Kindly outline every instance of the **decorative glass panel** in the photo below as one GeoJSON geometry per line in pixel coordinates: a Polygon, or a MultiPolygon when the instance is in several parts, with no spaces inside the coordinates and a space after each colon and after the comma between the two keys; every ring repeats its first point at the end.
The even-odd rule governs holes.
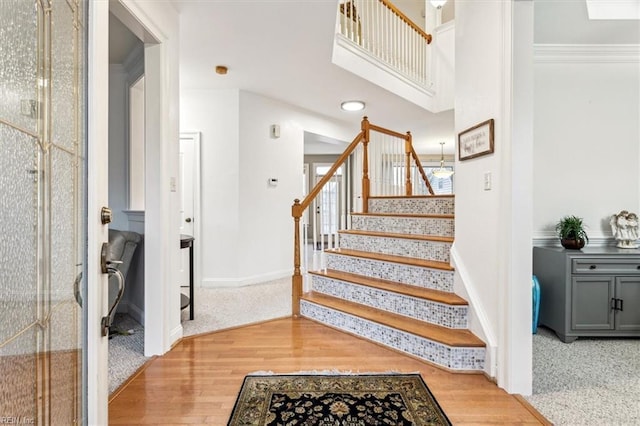
{"type": "Polygon", "coordinates": [[[75,174],[74,157],[65,151],[52,147],[51,156],[52,161],[51,170],[51,248],[53,255],[51,269],[51,296],[53,303],[73,298],[73,285],[76,274],[75,230],[76,230],[74,179],[75,174]]]}
{"type": "Polygon", "coordinates": [[[67,1],[55,1],[52,5],[52,66],[51,73],[52,143],[70,150],[74,150],[75,139],[77,130],[75,125],[76,117],[76,104],[75,87],[77,83],[75,56],[76,52],[76,46],[73,10],[67,1]]]}
{"type": "Polygon", "coordinates": [[[0,0],[0,119],[33,133],[37,131],[36,111],[38,102],[37,89],[38,29],[37,15],[34,1],[24,0],[0,0]]]}
{"type": "Polygon", "coordinates": [[[53,423],[58,424],[70,425],[79,423],[73,420],[80,414],[76,412],[78,407],[77,400],[79,391],[81,366],[79,358],[81,345],[78,325],[78,318],[82,314],[76,301],[72,299],[67,301],[52,303],[51,327],[51,349],[49,353],[49,360],[50,366],[49,370],[51,387],[50,407],[53,423]]]}
{"type": "Polygon", "coordinates": [[[0,370],[2,374],[2,386],[0,386],[0,419],[8,419],[3,423],[24,424],[37,424],[37,385],[38,357],[36,353],[37,344],[36,339],[37,328],[33,326],[17,337],[0,348],[0,370]]]}
{"type": "Polygon", "coordinates": [[[84,160],[86,131],[84,80],[85,41],[84,22],[86,17],[77,13],[84,1],[72,0],[0,0],[0,225],[3,240],[0,249],[0,371],[3,383],[0,387],[0,423],[31,424],[66,424],[83,423],[82,392],[84,384],[82,373],[84,317],[81,302],[83,291],[78,279],[84,267],[86,244],[85,171],[84,160]]]}
{"type": "Polygon", "coordinates": [[[36,320],[37,284],[37,236],[37,214],[38,210],[37,197],[37,144],[34,138],[10,127],[0,123],[0,188],[0,233],[2,240],[0,247],[0,319],[0,345],[36,320]]]}

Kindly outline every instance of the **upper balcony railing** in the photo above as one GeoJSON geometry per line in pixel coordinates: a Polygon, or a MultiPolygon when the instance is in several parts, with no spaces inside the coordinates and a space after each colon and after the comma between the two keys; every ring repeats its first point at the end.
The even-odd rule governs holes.
{"type": "Polygon", "coordinates": [[[431,81],[429,73],[429,45],[432,39],[431,35],[426,33],[391,3],[387,0],[349,0],[339,4],[339,33],[353,43],[357,45],[379,60],[387,64],[410,79],[424,87],[428,87],[431,81]]]}

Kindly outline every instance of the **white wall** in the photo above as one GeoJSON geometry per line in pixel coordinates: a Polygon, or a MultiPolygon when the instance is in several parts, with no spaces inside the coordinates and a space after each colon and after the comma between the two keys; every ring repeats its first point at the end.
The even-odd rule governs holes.
{"type": "MultiPolygon", "coordinates": [[[[531,311],[530,222],[526,213],[532,197],[526,193],[531,177],[525,172],[530,166],[524,156],[531,144],[530,136],[519,134],[526,125],[526,105],[521,106],[522,111],[515,109],[517,102],[527,102],[527,76],[514,75],[511,29],[515,27],[513,14],[524,4],[525,31],[532,31],[532,2],[456,2],[455,85],[455,127],[457,133],[491,118],[495,120],[495,153],[456,163],[456,240],[452,253],[456,268],[456,290],[470,296],[474,316],[470,322],[471,330],[483,337],[490,346],[486,371],[497,378],[498,385],[513,393],[529,394],[531,390],[531,311]],[[488,171],[492,176],[492,189],[483,189],[484,175],[488,171]],[[514,93],[523,89],[524,100],[514,100],[514,93]],[[525,174],[517,169],[524,166],[525,174]],[[514,121],[514,113],[521,115],[514,121]]],[[[532,48],[532,33],[524,37],[532,48]]],[[[527,48],[526,42],[513,48],[527,48]]]]}
{"type": "Polygon", "coordinates": [[[629,55],[616,54],[617,47],[595,46],[566,46],[560,51],[557,46],[540,45],[536,47],[535,82],[534,223],[534,236],[541,243],[558,243],[554,233],[555,223],[564,215],[576,215],[584,218],[591,244],[605,244],[613,240],[608,221],[611,215],[624,209],[638,213],[640,209],[640,57],[637,47],[629,46],[629,55]]]}
{"type": "Polygon", "coordinates": [[[128,118],[126,114],[126,96],[128,73],[121,64],[112,64],[109,68],[109,206],[114,214],[114,221],[109,225],[111,229],[128,230],[128,217],[122,212],[128,208],[127,193],[127,153],[128,145],[127,140],[128,118]]]}
{"type": "Polygon", "coordinates": [[[301,109],[252,93],[235,90],[204,90],[182,90],[181,95],[181,132],[201,131],[201,158],[202,180],[201,198],[202,214],[202,281],[199,285],[214,287],[248,285],[291,275],[293,267],[293,222],[291,208],[294,198],[301,198],[302,184],[304,130],[342,140],[351,140],[360,129],[315,116],[301,109]],[[281,138],[271,138],[269,130],[272,124],[280,124],[281,138]],[[269,177],[278,178],[278,186],[272,187],[266,183],[269,177]]]}
{"type": "Polygon", "coordinates": [[[267,277],[279,277],[293,275],[293,219],[291,215],[291,207],[295,198],[302,198],[302,188],[304,124],[291,109],[279,102],[243,91],[240,94],[240,204],[239,263],[241,274],[237,277],[245,281],[261,282],[267,277]],[[271,138],[269,129],[274,123],[280,126],[280,138],[271,138]],[[270,177],[278,179],[277,186],[270,186],[267,181],[270,177]]]}
{"type": "Polygon", "coordinates": [[[435,92],[434,103],[436,111],[442,111],[449,110],[454,108],[454,99],[455,59],[455,29],[454,22],[450,21],[449,23],[441,25],[435,29],[433,33],[432,52],[432,66],[435,92]]]}
{"type": "Polygon", "coordinates": [[[236,279],[238,266],[239,202],[240,195],[239,186],[240,161],[239,154],[239,90],[182,90],[180,94],[180,132],[201,131],[201,237],[202,241],[195,243],[203,258],[202,273],[203,281],[225,278],[231,281],[236,279]]]}

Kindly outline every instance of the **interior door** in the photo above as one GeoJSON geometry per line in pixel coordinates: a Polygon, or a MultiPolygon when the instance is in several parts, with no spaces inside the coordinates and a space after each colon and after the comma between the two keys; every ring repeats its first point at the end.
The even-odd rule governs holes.
{"type": "Polygon", "coordinates": [[[37,1],[7,0],[0,2],[0,91],[3,95],[0,104],[0,181],[2,185],[0,208],[0,230],[3,238],[0,273],[0,367],[5,391],[0,393],[0,418],[2,423],[27,424],[66,424],[87,423],[86,331],[88,306],[87,281],[87,218],[86,108],[86,1],[37,1]]]}
{"type": "Polygon", "coordinates": [[[193,236],[194,224],[194,185],[195,155],[195,136],[192,134],[181,134],[180,141],[180,152],[179,171],[181,191],[180,200],[180,215],[181,219],[180,230],[181,234],[185,234],[193,236]]]}
{"type": "MultiPolygon", "coordinates": [[[[180,234],[195,237],[196,233],[196,205],[199,169],[198,151],[199,145],[199,133],[182,133],[180,136],[179,166],[180,186],[180,234]]],[[[190,265],[190,252],[188,248],[181,250],[181,259],[179,271],[179,281],[181,288],[181,293],[187,294],[190,281],[190,273],[189,269],[190,265]]],[[[181,307],[185,307],[187,300],[183,295],[182,300],[181,307]]],[[[199,241],[193,241],[194,246],[199,241]]]]}

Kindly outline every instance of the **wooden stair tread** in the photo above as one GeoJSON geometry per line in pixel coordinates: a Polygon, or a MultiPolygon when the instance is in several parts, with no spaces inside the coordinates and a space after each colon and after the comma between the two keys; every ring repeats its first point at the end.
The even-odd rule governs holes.
{"type": "Polygon", "coordinates": [[[467,329],[452,329],[432,324],[367,306],[325,295],[310,292],[302,295],[301,299],[358,317],[367,320],[412,334],[453,347],[485,347],[485,343],[467,329]]]}
{"type": "Polygon", "coordinates": [[[430,235],[414,234],[392,233],[376,231],[360,230],[355,230],[339,230],[338,233],[341,234],[345,234],[380,237],[391,238],[407,239],[424,241],[428,241],[448,243],[453,243],[454,239],[453,237],[432,236],[430,235]]]}
{"type": "Polygon", "coordinates": [[[361,251],[340,248],[336,249],[328,249],[324,251],[327,253],[333,253],[343,255],[363,258],[397,263],[414,266],[425,267],[429,268],[449,271],[453,271],[454,269],[449,263],[445,262],[409,257],[361,251]]]}
{"type": "Polygon", "coordinates": [[[323,271],[309,271],[310,274],[339,280],[382,290],[388,291],[413,297],[432,301],[449,305],[464,306],[468,305],[467,301],[455,294],[447,292],[425,288],[383,279],[368,277],[366,276],[330,269],[323,271]]]}
{"type": "Polygon", "coordinates": [[[403,213],[366,213],[352,212],[351,215],[354,216],[360,216],[383,217],[396,217],[419,218],[446,219],[454,219],[454,214],[425,214],[403,213]]]}

